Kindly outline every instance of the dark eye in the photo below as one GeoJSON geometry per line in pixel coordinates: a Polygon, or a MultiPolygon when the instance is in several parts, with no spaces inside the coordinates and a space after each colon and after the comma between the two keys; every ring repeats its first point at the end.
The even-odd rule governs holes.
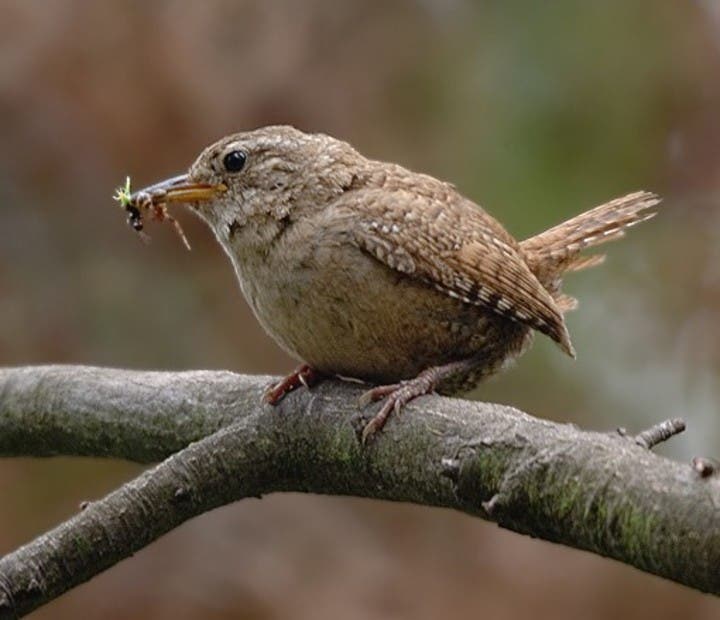
{"type": "Polygon", "coordinates": [[[245,164],[247,159],[247,154],[241,150],[235,150],[226,154],[223,159],[223,165],[228,172],[237,172],[241,171],[245,164]]]}

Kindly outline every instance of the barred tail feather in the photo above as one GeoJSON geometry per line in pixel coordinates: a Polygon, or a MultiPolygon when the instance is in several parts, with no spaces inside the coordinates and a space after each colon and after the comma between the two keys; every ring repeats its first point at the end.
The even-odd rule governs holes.
{"type": "Polygon", "coordinates": [[[640,191],[613,200],[579,215],[544,232],[521,242],[520,246],[526,261],[531,270],[553,296],[563,312],[573,309],[578,304],[574,299],[560,292],[561,278],[564,273],[584,269],[598,265],[604,261],[604,255],[579,256],[582,250],[621,238],[627,228],[654,217],[655,211],[648,211],[660,203],[660,198],[653,193],[640,191]]]}

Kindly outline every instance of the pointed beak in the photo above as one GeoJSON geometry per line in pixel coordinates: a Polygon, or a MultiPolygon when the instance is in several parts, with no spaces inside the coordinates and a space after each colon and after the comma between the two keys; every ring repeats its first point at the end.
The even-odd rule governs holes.
{"type": "Polygon", "coordinates": [[[131,195],[131,200],[136,199],[141,194],[149,195],[156,203],[182,202],[187,203],[209,201],[227,190],[227,186],[221,183],[217,184],[199,183],[188,181],[188,174],[173,177],[137,191],[131,195]]]}

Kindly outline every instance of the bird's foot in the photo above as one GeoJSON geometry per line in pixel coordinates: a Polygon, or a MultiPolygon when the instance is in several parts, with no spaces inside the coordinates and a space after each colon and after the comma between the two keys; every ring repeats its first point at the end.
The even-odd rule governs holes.
{"type": "Polygon", "coordinates": [[[316,384],[323,379],[326,375],[306,364],[301,364],[290,374],[277,383],[269,387],[263,394],[263,401],[274,406],[286,395],[302,386],[309,388],[316,384]]]}
{"type": "Polygon", "coordinates": [[[382,429],[392,413],[399,414],[404,405],[419,396],[429,394],[433,392],[444,375],[441,371],[443,367],[433,367],[423,371],[415,378],[394,384],[377,386],[365,392],[360,399],[360,405],[364,406],[372,402],[385,399],[379,411],[364,427],[361,438],[363,444],[367,443],[370,438],[382,429]]]}
{"type": "Polygon", "coordinates": [[[365,406],[372,402],[385,399],[379,411],[364,427],[361,437],[362,443],[366,444],[370,438],[382,429],[392,413],[398,414],[405,405],[416,397],[433,393],[443,380],[468,372],[478,365],[478,358],[468,359],[428,368],[419,373],[415,378],[392,384],[373,387],[362,395],[360,399],[360,406],[365,406]]]}

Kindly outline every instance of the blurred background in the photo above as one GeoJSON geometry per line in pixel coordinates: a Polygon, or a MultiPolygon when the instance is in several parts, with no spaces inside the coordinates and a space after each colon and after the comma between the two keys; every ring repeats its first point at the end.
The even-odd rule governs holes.
{"type": "MultiPolygon", "coordinates": [[[[606,266],[568,278],[566,290],[582,302],[569,321],[579,359],[573,363],[542,337],[514,369],[478,389],[473,396],[514,405],[537,415],[605,431],[622,425],[633,432],[670,416],[685,416],[690,429],[661,450],[679,460],[720,453],[720,326],[720,119],[720,4],[714,0],[635,0],[527,2],[428,0],[345,2],[322,0],[174,2],[0,0],[0,365],[79,363],[153,369],[215,368],[247,373],[285,373],[294,365],[258,327],[235,284],[230,265],[207,229],[188,212],[177,211],[194,248],[188,253],[168,226],[149,226],[152,244],[142,245],[111,196],[129,173],[137,187],[185,170],[202,148],[224,134],[272,123],[288,123],[348,140],[362,152],[450,180],[502,221],[517,237],[525,237],[619,194],[649,188],[666,196],[661,215],[610,248],[606,266]]],[[[599,557],[512,534],[478,520],[441,510],[341,498],[286,495],[242,502],[197,519],[32,616],[38,618],[413,618],[718,618],[720,601],[599,557]]],[[[82,459],[0,460],[0,554],[9,551],[74,513],[81,500],[99,497],[141,470],[133,464],[82,459]]]]}

